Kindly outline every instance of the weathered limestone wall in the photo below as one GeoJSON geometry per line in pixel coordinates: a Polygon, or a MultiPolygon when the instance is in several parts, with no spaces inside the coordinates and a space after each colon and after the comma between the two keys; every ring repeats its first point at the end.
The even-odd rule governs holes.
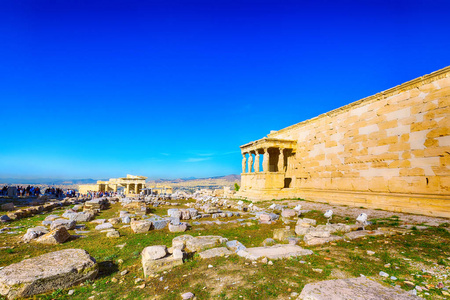
{"type": "Polygon", "coordinates": [[[99,185],[95,184],[83,184],[78,186],[80,194],[87,194],[88,191],[96,192],[99,191],[99,185]]]}
{"type": "Polygon", "coordinates": [[[297,140],[298,148],[291,161],[292,175],[292,189],[287,193],[304,198],[401,211],[450,217],[450,67],[443,69],[335,110],[268,135],[269,138],[292,139],[297,140]]]}

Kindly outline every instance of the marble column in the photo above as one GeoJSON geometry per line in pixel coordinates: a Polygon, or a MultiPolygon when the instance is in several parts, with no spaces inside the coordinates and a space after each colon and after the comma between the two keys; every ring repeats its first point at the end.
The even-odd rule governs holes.
{"type": "Polygon", "coordinates": [[[280,152],[278,160],[278,172],[282,172],[286,171],[284,169],[284,149],[280,148],[279,150],[280,152]]]}
{"type": "Polygon", "coordinates": [[[246,173],[246,157],[245,153],[242,153],[243,157],[242,162],[242,173],[246,173]]]}
{"type": "Polygon", "coordinates": [[[260,156],[258,152],[258,150],[256,150],[255,163],[254,168],[255,172],[260,172],[260,156]]]}

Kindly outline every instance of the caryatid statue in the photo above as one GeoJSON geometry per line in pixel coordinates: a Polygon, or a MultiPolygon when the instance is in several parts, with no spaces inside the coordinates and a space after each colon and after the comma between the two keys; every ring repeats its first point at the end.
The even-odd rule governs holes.
{"type": "Polygon", "coordinates": [[[252,172],[253,160],[253,156],[251,152],[249,154],[248,168],[248,172],[250,173],[252,172]]]}
{"type": "Polygon", "coordinates": [[[280,152],[278,162],[278,172],[282,172],[286,171],[284,169],[284,152],[282,148],[280,148],[280,152]]]}
{"type": "Polygon", "coordinates": [[[245,153],[241,154],[243,155],[242,164],[242,173],[246,173],[246,157],[245,153]]]}
{"type": "Polygon", "coordinates": [[[254,168],[255,172],[260,172],[260,156],[257,150],[256,152],[255,159],[255,163],[254,168]]]}
{"type": "Polygon", "coordinates": [[[263,154],[263,172],[269,172],[269,155],[268,148],[263,149],[264,153],[263,154]]]}

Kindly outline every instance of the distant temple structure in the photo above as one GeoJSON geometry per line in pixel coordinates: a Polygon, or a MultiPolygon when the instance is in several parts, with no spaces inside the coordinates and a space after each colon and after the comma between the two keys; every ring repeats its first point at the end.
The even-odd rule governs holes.
{"type": "Polygon", "coordinates": [[[252,200],[265,200],[287,198],[296,198],[397,211],[446,217],[450,217],[450,66],[308,120],[271,133],[261,139],[241,146],[242,160],[241,188],[237,195],[252,200]]]}
{"type": "Polygon", "coordinates": [[[148,177],[140,176],[136,176],[127,174],[127,177],[117,178],[112,178],[107,181],[97,181],[97,184],[87,184],[79,185],[79,191],[81,194],[85,194],[90,191],[93,192],[102,192],[111,191],[116,192],[122,188],[125,194],[139,194],[142,189],[145,188],[145,181],[148,177]]]}
{"type": "Polygon", "coordinates": [[[89,192],[118,192],[119,190],[123,190],[123,193],[127,195],[132,195],[139,194],[142,192],[145,194],[169,194],[173,193],[172,187],[166,185],[166,186],[153,185],[152,187],[146,186],[146,182],[147,177],[131,175],[127,174],[127,177],[117,178],[111,178],[107,181],[103,181],[99,180],[96,184],[87,184],[79,185],[79,191],[81,194],[85,194],[89,192]]]}

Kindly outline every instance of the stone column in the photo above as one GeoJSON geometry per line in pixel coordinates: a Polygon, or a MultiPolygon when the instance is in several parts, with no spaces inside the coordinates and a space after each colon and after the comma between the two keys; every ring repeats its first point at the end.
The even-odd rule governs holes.
{"type": "Polygon", "coordinates": [[[253,159],[253,157],[252,152],[249,152],[249,156],[248,167],[248,173],[252,173],[253,159]]]}
{"type": "Polygon", "coordinates": [[[245,153],[242,153],[243,157],[242,162],[242,173],[246,173],[246,157],[245,153]]]}
{"type": "Polygon", "coordinates": [[[264,148],[263,151],[264,152],[263,155],[263,172],[269,172],[269,155],[268,148],[264,148]]]}
{"type": "Polygon", "coordinates": [[[258,152],[258,150],[256,150],[255,163],[254,168],[255,172],[260,172],[260,156],[258,152]]]}
{"type": "Polygon", "coordinates": [[[135,183],[135,194],[138,194],[138,183],[135,183]]]}
{"type": "Polygon", "coordinates": [[[278,160],[278,172],[284,172],[284,149],[282,148],[279,149],[280,152],[278,160]]]}

